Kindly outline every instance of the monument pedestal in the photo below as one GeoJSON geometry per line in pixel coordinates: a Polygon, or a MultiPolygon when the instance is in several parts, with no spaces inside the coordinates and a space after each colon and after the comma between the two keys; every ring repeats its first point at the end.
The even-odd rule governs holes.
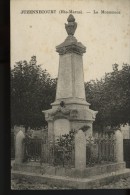
{"type": "Polygon", "coordinates": [[[76,103],[76,102],[71,103],[67,102],[67,104],[64,100],[65,104],[65,107],[61,107],[59,101],[59,104],[55,103],[53,104],[52,109],[45,111],[45,116],[48,123],[48,133],[49,137],[53,137],[53,133],[56,137],[57,136],[65,134],[68,134],[71,129],[79,130],[80,129],[84,126],[88,126],[90,128],[86,131],[90,134],[88,135],[92,135],[92,126],[93,122],[95,119],[96,112],[88,108],[88,105],[76,103]]]}

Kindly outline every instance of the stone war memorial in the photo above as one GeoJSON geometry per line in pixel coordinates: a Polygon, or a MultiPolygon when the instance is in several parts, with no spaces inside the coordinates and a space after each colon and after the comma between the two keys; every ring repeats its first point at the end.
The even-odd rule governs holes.
{"type": "Polygon", "coordinates": [[[96,115],[99,112],[89,109],[90,104],[86,101],[84,84],[83,61],[83,55],[86,51],[86,47],[74,37],[75,32],[78,25],[73,15],[71,13],[67,19],[68,24],[65,24],[65,28],[68,35],[64,42],[56,46],[56,51],[59,55],[59,63],[58,78],[55,101],[51,104],[52,108],[48,110],[44,110],[45,118],[48,124],[46,131],[39,131],[39,134],[29,131],[26,134],[22,128],[16,133],[15,150],[15,160],[11,172],[11,178],[27,178],[32,181],[36,181],[40,183],[47,183],[61,187],[67,187],[75,189],[90,189],[98,187],[104,184],[107,184],[111,181],[115,181],[130,174],[130,171],[126,167],[123,158],[123,137],[121,131],[117,130],[112,133],[98,133],[94,134],[93,129],[93,123],[96,119],[96,115]]]}
{"type": "Polygon", "coordinates": [[[88,108],[90,104],[86,101],[84,85],[83,66],[83,61],[82,56],[86,51],[86,47],[82,43],[78,42],[74,36],[75,31],[77,27],[77,24],[73,15],[69,15],[68,20],[68,24],[64,24],[68,35],[64,42],[57,46],[56,50],[59,54],[59,62],[58,81],[56,94],[56,98],[55,102],[50,105],[52,105],[52,109],[44,111],[46,119],[48,123],[48,135],[50,139],[52,135],[58,136],[67,133],[72,129],[78,130],[83,126],[89,126],[88,133],[92,136],[92,124],[95,118],[97,112],[88,108]]]}

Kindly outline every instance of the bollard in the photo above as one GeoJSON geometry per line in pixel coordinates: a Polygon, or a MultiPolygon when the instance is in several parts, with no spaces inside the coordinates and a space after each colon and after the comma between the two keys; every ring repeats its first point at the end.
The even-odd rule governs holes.
{"type": "Polygon", "coordinates": [[[75,136],[75,168],[78,169],[85,169],[86,167],[86,138],[84,132],[81,130],[79,130],[75,136]]]}
{"type": "Polygon", "coordinates": [[[23,140],[25,137],[24,133],[22,133],[24,132],[20,130],[17,134],[16,136],[15,151],[15,163],[18,164],[23,162],[24,154],[24,149],[23,140]]]}
{"type": "Polygon", "coordinates": [[[124,161],[123,158],[123,136],[121,131],[120,130],[116,130],[115,135],[115,145],[116,143],[115,147],[116,161],[119,162],[123,162],[124,161]]]}

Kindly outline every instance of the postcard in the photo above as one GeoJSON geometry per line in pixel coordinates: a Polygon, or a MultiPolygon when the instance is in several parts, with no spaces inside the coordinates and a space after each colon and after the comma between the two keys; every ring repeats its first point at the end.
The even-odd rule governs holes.
{"type": "Polygon", "coordinates": [[[130,156],[127,151],[130,146],[130,129],[129,110],[130,106],[129,99],[130,90],[128,81],[130,77],[130,0],[49,0],[10,0],[10,14],[11,32],[10,36],[11,44],[11,166],[11,189],[26,189],[101,189],[130,188],[130,178],[124,179],[126,174],[128,176],[130,164],[130,156]],[[113,184],[113,179],[117,180],[117,183],[113,184]]]}

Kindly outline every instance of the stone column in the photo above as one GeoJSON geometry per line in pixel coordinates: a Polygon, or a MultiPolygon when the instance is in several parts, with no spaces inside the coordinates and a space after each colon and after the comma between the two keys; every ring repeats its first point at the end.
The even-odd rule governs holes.
{"type": "Polygon", "coordinates": [[[21,130],[17,133],[16,137],[15,150],[15,163],[18,164],[23,162],[24,155],[24,151],[23,140],[25,137],[25,136],[22,130],[21,130]]]}
{"type": "Polygon", "coordinates": [[[118,162],[123,162],[124,161],[123,158],[123,136],[121,131],[120,130],[116,130],[115,135],[115,143],[116,141],[115,145],[116,144],[115,148],[116,160],[118,162]]]}
{"type": "Polygon", "coordinates": [[[76,135],[75,138],[75,168],[78,169],[85,169],[86,167],[86,140],[84,132],[81,130],[79,130],[76,135]]]}

